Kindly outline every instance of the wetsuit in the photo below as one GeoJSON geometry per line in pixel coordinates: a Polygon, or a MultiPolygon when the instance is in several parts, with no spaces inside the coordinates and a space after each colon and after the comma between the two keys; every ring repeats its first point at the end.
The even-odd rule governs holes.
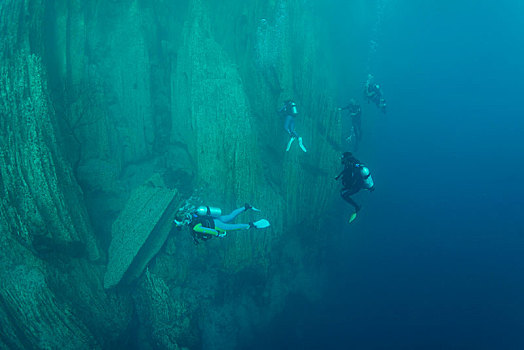
{"type": "Polygon", "coordinates": [[[372,84],[368,86],[367,93],[368,100],[369,100],[375,103],[377,106],[378,108],[382,95],[382,94],[380,90],[377,86],[377,84],[372,84]]]}
{"type": "Polygon", "coordinates": [[[341,109],[344,110],[348,110],[349,114],[351,118],[353,128],[357,142],[357,146],[359,141],[361,141],[362,134],[361,129],[361,109],[360,105],[356,104],[349,104],[349,105],[341,109]]]}
{"type": "Polygon", "coordinates": [[[231,221],[242,212],[246,211],[246,207],[243,207],[236,209],[228,215],[222,215],[218,217],[214,217],[210,215],[206,215],[200,216],[195,214],[191,223],[189,226],[191,230],[194,239],[197,244],[199,240],[205,240],[225,234],[228,231],[248,229],[252,227],[250,224],[234,224],[228,223],[231,221]]]}
{"type": "Polygon", "coordinates": [[[337,176],[337,180],[342,177],[343,188],[340,193],[343,199],[354,207],[356,212],[360,211],[360,206],[350,197],[358,192],[362,189],[374,190],[374,184],[370,174],[367,178],[362,178],[361,171],[363,165],[358,163],[348,163],[345,167],[341,173],[337,176]]]}
{"type": "Polygon", "coordinates": [[[281,108],[279,112],[283,114],[285,117],[284,127],[291,137],[298,138],[298,136],[295,131],[295,119],[294,119],[298,114],[296,109],[296,105],[291,101],[289,101],[281,108]]]}

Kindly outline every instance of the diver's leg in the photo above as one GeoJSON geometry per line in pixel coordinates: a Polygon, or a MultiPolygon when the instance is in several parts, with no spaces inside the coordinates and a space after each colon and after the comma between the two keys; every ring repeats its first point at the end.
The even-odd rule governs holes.
{"type": "Polygon", "coordinates": [[[292,136],[294,137],[298,137],[297,133],[295,131],[295,118],[291,116],[290,119],[291,119],[290,122],[290,131],[292,136]]]}
{"type": "Polygon", "coordinates": [[[361,121],[360,117],[358,117],[353,119],[353,127],[355,131],[355,136],[356,136],[358,141],[361,141],[362,135],[361,125],[361,121]]]}
{"type": "Polygon", "coordinates": [[[216,230],[220,232],[230,231],[239,230],[246,230],[252,227],[248,224],[231,224],[225,223],[221,221],[218,219],[214,219],[215,227],[216,230]]]}
{"type": "Polygon", "coordinates": [[[375,101],[374,101],[377,107],[380,108],[380,102],[381,98],[379,94],[376,94],[375,97],[375,101]]]}
{"type": "Polygon", "coordinates": [[[223,215],[217,218],[219,220],[224,223],[227,223],[234,219],[237,216],[246,210],[245,207],[241,207],[241,208],[236,209],[229,214],[227,215],[223,215]]]}
{"type": "Polygon", "coordinates": [[[295,124],[294,117],[290,115],[287,115],[285,121],[285,126],[284,124],[285,129],[292,138],[294,137],[298,137],[298,136],[295,131],[295,124]]]}
{"type": "Polygon", "coordinates": [[[355,208],[355,212],[358,212],[360,209],[360,207],[350,196],[354,194],[359,191],[352,191],[348,189],[345,189],[341,191],[341,196],[344,200],[350,204],[355,208]]]}
{"type": "Polygon", "coordinates": [[[354,145],[354,150],[357,151],[358,151],[360,140],[361,142],[361,132],[359,120],[357,118],[353,118],[352,123],[355,138],[354,145]]]}
{"type": "Polygon", "coordinates": [[[291,137],[288,143],[286,148],[286,152],[288,152],[289,151],[292,144],[297,137],[297,136],[294,130],[294,119],[291,115],[287,115],[285,120],[285,124],[284,126],[286,130],[290,136],[291,137]]]}
{"type": "Polygon", "coordinates": [[[286,115],[285,120],[284,127],[287,132],[292,136],[292,127],[293,117],[289,115],[286,115]]]}

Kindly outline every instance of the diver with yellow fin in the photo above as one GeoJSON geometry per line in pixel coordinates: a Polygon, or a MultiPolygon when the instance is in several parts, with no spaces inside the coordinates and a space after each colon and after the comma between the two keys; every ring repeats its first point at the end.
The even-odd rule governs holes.
{"type": "Polygon", "coordinates": [[[196,244],[200,241],[205,241],[215,237],[226,237],[227,231],[242,230],[253,228],[259,229],[271,226],[267,220],[263,219],[247,224],[239,224],[229,223],[233,220],[240,214],[248,210],[260,211],[247,203],[242,207],[238,208],[229,214],[223,216],[220,208],[205,206],[201,206],[192,212],[186,213],[179,213],[174,221],[178,227],[187,225],[191,229],[191,233],[196,244]]]}
{"type": "Polygon", "coordinates": [[[350,216],[349,223],[355,220],[360,207],[350,196],[351,196],[363,189],[368,190],[371,192],[375,190],[374,183],[369,170],[366,166],[353,156],[351,152],[344,152],[341,157],[341,161],[344,168],[341,172],[335,179],[336,180],[342,179],[342,183],[343,187],[340,193],[342,198],[355,208],[355,212],[350,216]]]}

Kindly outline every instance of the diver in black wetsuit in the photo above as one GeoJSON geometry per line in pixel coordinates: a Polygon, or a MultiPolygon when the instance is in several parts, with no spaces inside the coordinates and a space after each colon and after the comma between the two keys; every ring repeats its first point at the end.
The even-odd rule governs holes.
{"type": "Polygon", "coordinates": [[[340,192],[342,198],[354,207],[355,211],[350,218],[350,223],[356,218],[356,214],[360,211],[360,206],[350,197],[363,189],[369,190],[371,193],[375,189],[373,180],[370,174],[370,170],[349,152],[344,152],[341,159],[344,168],[340,174],[334,179],[337,180],[342,179],[343,188],[340,192]]]}

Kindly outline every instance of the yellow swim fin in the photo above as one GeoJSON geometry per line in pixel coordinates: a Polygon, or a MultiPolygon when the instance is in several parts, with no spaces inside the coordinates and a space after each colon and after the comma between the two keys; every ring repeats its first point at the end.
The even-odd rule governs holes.
{"type": "Polygon", "coordinates": [[[350,216],[349,223],[351,223],[356,219],[357,213],[355,212],[350,216]]]}

